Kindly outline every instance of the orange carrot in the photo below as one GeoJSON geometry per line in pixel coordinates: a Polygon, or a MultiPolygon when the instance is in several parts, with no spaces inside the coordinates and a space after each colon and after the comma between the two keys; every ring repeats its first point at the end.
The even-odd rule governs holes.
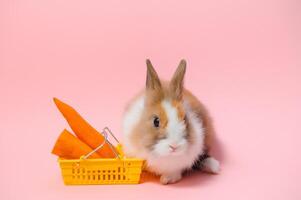
{"type": "MultiPolygon", "coordinates": [[[[60,157],[68,159],[77,159],[84,155],[85,155],[91,152],[92,150],[88,145],[84,143],[68,131],[67,130],[63,130],[56,142],[54,147],[52,151],[52,153],[60,157]]],[[[100,158],[100,154],[99,156],[96,152],[89,156],[89,158],[100,158]]]]}
{"type": "MultiPolygon", "coordinates": [[[[75,109],[54,97],[54,101],[57,107],[67,121],[71,128],[78,138],[89,146],[93,149],[97,148],[100,144],[102,144],[104,140],[104,137],[94,128],[84,119],[81,116],[75,109]]],[[[100,149],[97,152],[101,157],[106,158],[114,158],[115,156],[114,152],[112,150],[109,145],[110,144],[105,143],[105,145],[100,149]]]]}

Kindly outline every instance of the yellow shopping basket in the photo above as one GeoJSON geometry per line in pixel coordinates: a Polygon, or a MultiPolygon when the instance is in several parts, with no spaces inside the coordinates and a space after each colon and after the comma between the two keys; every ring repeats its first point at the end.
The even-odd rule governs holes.
{"type": "Polygon", "coordinates": [[[83,156],[79,159],[58,159],[59,164],[62,172],[62,176],[65,184],[68,185],[76,185],[99,184],[135,184],[139,183],[140,177],[144,161],[145,160],[133,158],[126,158],[123,153],[121,145],[117,139],[112,133],[109,128],[105,127],[102,133],[105,139],[103,143],[91,152],[88,154],[83,156]],[[116,156],[115,158],[92,159],[88,159],[89,156],[101,148],[105,143],[106,141],[114,152],[116,156]],[[112,148],[112,144],[109,141],[107,131],[115,139],[118,144],[116,148],[117,152],[112,148]]]}

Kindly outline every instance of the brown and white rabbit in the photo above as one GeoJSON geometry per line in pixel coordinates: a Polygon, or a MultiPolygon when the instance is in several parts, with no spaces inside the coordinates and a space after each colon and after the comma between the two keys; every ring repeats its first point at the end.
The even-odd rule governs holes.
{"type": "Polygon", "coordinates": [[[174,183],[181,179],[183,172],[190,169],[201,169],[207,172],[214,173],[219,173],[219,161],[208,155],[210,147],[210,142],[213,133],[213,129],[210,118],[205,108],[196,97],[183,87],[183,81],[186,69],[186,61],[182,60],[179,65],[170,82],[165,82],[160,80],[150,61],[146,60],[147,66],[146,88],[136,97],[132,101],[128,106],[124,115],[123,127],[124,137],[124,148],[125,154],[129,157],[138,157],[146,160],[146,169],[151,172],[160,175],[160,180],[162,184],[174,183]]]}

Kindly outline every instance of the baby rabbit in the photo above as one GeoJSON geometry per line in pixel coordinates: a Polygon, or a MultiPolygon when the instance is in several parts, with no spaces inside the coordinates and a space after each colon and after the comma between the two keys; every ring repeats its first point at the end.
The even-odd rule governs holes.
{"type": "Polygon", "coordinates": [[[146,170],[161,176],[159,181],[163,184],[173,183],[179,181],[182,177],[183,172],[190,169],[200,169],[212,173],[219,173],[219,162],[208,154],[210,149],[210,140],[212,139],[213,129],[210,118],[205,108],[193,94],[184,88],[183,81],[186,69],[186,61],[182,60],[179,65],[170,82],[161,81],[151,63],[149,59],[146,62],[147,66],[146,87],[138,96],[134,98],[125,111],[123,124],[124,142],[124,148],[125,154],[129,157],[138,157],[146,160],[146,170]]]}

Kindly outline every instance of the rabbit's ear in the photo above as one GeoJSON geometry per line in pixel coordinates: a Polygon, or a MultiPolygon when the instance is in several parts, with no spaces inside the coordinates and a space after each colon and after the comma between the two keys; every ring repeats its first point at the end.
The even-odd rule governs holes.
{"type": "Polygon", "coordinates": [[[147,70],[146,85],[146,89],[149,90],[161,90],[161,84],[158,76],[157,73],[153,67],[151,62],[148,58],[146,61],[147,66],[147,70]]]}
{"type": "Polygon", "coordinates": [[[146,87],[146,93],[147,97],[146,100],[146,104],[155,104],[161,101],[164,95],[163,94],[161,83],[158,76],[149,59],[146,60],[147,68],[146,87]]]}
{"type": "Polygon", "coordinates": [[[170,88],[170,92],[172,96],[173,99],[180,100],[182,99],[183,87],[184,81],[184,77],[186,70],[186,61],[183,59],[182,59],[178,67],[173,76],[169,86],[170,88]]]}

